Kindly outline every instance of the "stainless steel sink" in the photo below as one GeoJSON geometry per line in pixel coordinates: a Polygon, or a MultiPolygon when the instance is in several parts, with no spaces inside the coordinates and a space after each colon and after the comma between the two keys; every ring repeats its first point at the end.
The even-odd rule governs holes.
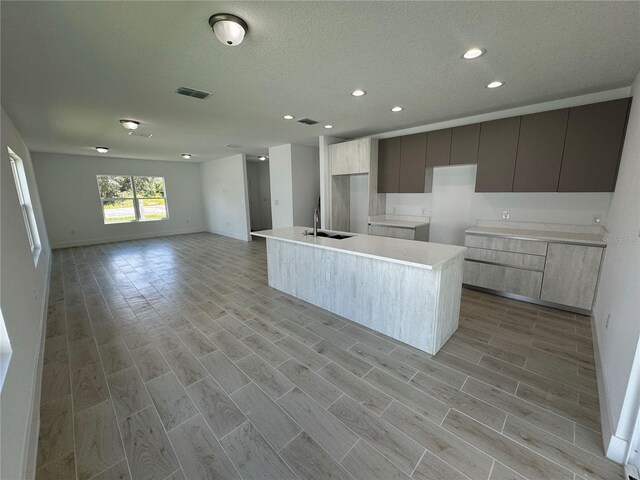
{"type": "MultiPolygon", "coordinates": [[[[346,235],[339,233],[327,231],[323,231],[319,230],[318,232],[317,230],[317,237],[322,237],[334,239],[338,240],[343,239],[350,238],[355,235],[346,235]]],[[[306,230],[302,233],[307,236],[313,236],[313,230],[306,230]]]]}

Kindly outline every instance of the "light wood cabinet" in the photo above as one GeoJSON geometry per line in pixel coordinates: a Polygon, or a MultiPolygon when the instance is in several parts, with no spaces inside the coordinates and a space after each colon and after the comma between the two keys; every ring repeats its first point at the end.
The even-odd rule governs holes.
{"type": "Polygon", "coordinates": [[[366,173],[370,172],[371,138],[365,138],[346,142],[335,144],[329,146],[329,158],[332,175],[344,175],[366,173]]]}
{"type": "Polygon", "coordinates": [[[535,298],[539,298],[542,281],[542,272],[482,263],[466,259],[463,280],[463,282],[467,284],[504,292],[535,298]]]}
{"type": "Polygon", "coordinates": [[[510,252],[469,247],[466,251],[466,258],[496,264],[536,270],[543,271],[545,266],[545,256],[510,252]]]}
{"type": "Polygon", "coordinates": [[[429,225],[423,225],[413,228],[407,228],[391,226],[375,225],[369,225],[368,230],[368,234],[371,235],[420,241],[428,241],[429,225]]]}
{"type": "Polygon", "coordinates": [[[538,255],[546,255],[547,247],[547,242],[534,240],[516,239],[468,234],[465,237],[465,246],[470,247],[474,247],[486,249],[529,254],[538,255]]]}
{"type": "Polygon", "coordinates": [[[586,310],[591,310],[593,303],[603,251],[602,247],[549,243],[544,272],[544,281],[542,287],[541,299],[586,310]]]}

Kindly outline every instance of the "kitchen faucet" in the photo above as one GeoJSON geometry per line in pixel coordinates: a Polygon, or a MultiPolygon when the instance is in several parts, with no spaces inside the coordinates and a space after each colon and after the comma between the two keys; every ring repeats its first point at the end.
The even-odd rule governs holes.
{"type": "Polygon", "coordinates": [[[314,237],[317,237],[317,227],[319,220],[319,209],[315,207],[314,214],[313,234],[314,237]]]}

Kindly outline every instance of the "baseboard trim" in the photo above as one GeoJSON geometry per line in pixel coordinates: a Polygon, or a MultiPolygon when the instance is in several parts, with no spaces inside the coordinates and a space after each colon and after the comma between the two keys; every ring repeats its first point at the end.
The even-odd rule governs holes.
{"type": "Polygon", "coordinates": [[[206,231],[200,228],[198,229],[180,230],[161,232],[148,233],[135,235],[125,235],[116,237],[100,238],[87,239],[70,242],[66,242],[56,243],[52,245],[51,249],[69,248],[74,247],[95,245],[107,243],[135,240],[178,235],[198,233],[206,231]]]}
{"type": "Polygon", "coordinates": [[[22,471],[26,474],[24,478],[35,478],[37,459],[37,453],[40,424],[40,406],[42,377],[47,318],[52,260],[51,249],[47,252],[47,271],[45,281],[42,317],[40,328],[40,333],[37,348],[36,368],[32,378],[33,392],[27,430],[26,445],[24,450],[23,466],[22,471]]]}

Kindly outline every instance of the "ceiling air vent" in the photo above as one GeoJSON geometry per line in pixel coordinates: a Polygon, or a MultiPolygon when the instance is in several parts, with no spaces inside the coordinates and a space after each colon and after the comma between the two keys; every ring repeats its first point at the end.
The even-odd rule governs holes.
{"type": "Polygon", "coordinates": [[[200,99],[204,99],[211,95],[210,93],[186,87],[179,87],[176,91],[178,94],[186,96],[200,99]]]}
{"type": "Polygon", "coordinates": [[[223,146],[230,148],[239,148],[243,147],[241,145],[233,144],[226,144],[223,146]]]}
{"type": "Polygon", "coordinates": [[[308,118],[304,118],[297,121],[300,123],[302,123],[308,125],[314,125],[320,122],[308,118]]]}

